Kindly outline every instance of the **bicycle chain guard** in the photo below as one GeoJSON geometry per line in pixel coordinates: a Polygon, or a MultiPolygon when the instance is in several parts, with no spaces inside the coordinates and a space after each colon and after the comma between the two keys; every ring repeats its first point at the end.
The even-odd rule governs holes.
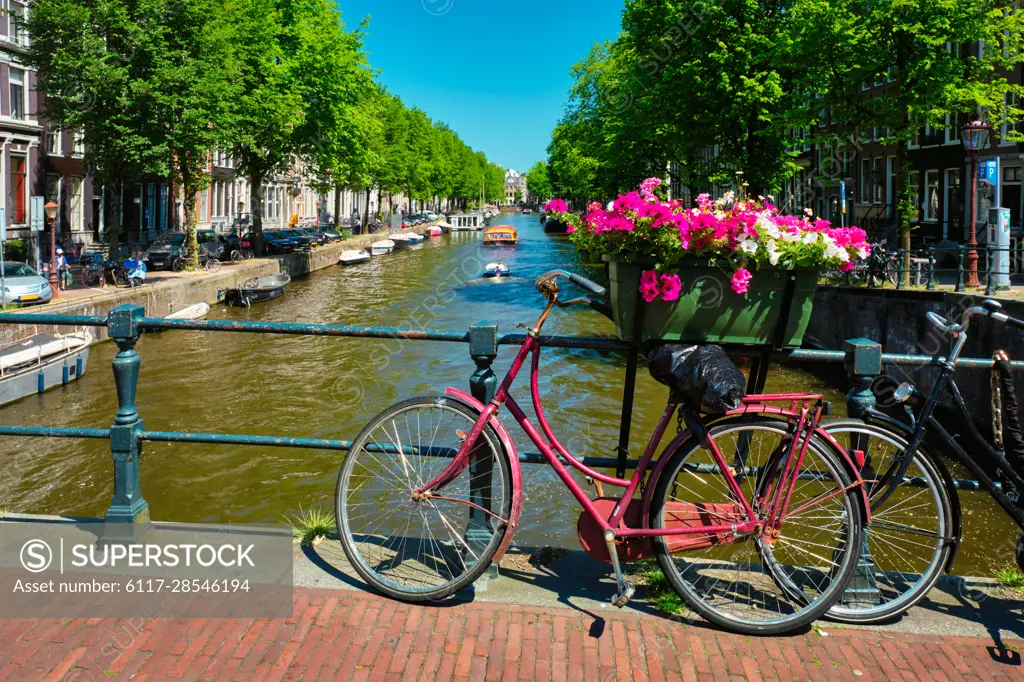
{"type": "MultiPolygon", "coordinates": [[[[668,502],[666,512],[666,528],[694,528],[703,526],[744,523],[746,517],[740,505],[735,503],[713,503],[668,502]]],[[[737,536],[729,530],[722,532],[667,536],[666,542],[671,553],[702,549],[734,542],[737,536]]],[[[610,562],[610,558],[601,528],[590,514],[584,511],[580,516],[577,527],[581,547],[592,557],[602,562],[610,562]]],[[[631,562],[655,556],[653,538],[636,536],[617,539],[619,561],[631,562]]],[[[622,522],[626,528],[642,528],[642,516],[640,505],[635,499],[627,509],[622,522]]],[[[597,498],[592,501],[598,513],[605,519],[610,518],[619,498],[597,498]]]]}

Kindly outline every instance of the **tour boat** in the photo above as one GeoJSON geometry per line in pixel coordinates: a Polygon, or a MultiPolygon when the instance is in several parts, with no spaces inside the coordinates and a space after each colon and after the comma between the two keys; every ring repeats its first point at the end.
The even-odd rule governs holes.
{"type": "Polygon", "coordinates": [[[27,340],[0,351],[0,405],[74,381],[86,371],[89,347],[89,338],[84,332],[64,335],[37,334],[27,340]]]}
{"type": "Polygon", "coordinates": [[[427,228],[427,234],[432,238],[440,237],[443,233],[443,229],[439,225],[435,225],[427,228]]]}
{"type": "Polygon", "coordinates": [[[211,310],[211,306],[205,302],[200,302],[165,316],[164,319],[173,320],[198,320],[206,318],[211,310]]]}
{"type": "Polygon", "coordinates": [[[339,265],[353,265],[363,263],[369,261],[371,257],[370,253],[364,249],[365,250],[345,250],[341,255],[339,261],[339,265]]]}
{"type": "Polygon", "coordinates": [[[392,252],[396,246],[395,242],[389,239],[373,242],[371,245],[371,253],[373,256],[384,255],[392,252]]]}
{"type": "Polygon", "coordinates": [[[518,241],[518,233],[514,227],[507,225],[500,225],[486,229],[483,239],[483,245],[515,245],[518,241]]]}
{"type": "Polygon", "coordinates": [[[240,288],[225,290],[225,301],[231,305],[247,307],[253,303],[270,300],[283,295],[286,287],[290,282],[290,276],[286,274],[280,274],[248,279],[240,288]]]}
{"type": "Polygon", "coordinates": [[[508,267],[501,262],[494,263],[490,263],[485,266],[484,277],[488,277],[495,278],[508,276],[510,272],[508,267]]]}
{"type": "Polygon", "coordinates": [[[524,209],[523,209],[522,213],[523,215],[527,215],[532,214],[532,210],[528,208],[524,209]]]}

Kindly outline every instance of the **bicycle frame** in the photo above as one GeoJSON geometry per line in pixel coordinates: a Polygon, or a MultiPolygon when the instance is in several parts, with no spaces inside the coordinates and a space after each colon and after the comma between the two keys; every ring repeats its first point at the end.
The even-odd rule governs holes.
{"type": "MultiPolygon", "coordinates": [[[[857,470],[844,451],[833,439],[817,429],[822,407],[812,408],[810,403],[821,400],[822,396],[805,394],[780,394],[746,397],[743,406],[724,415],[765,414],[785,417],[797,424],[796,435],[788,444],[781,476],[767,493],[770,512],[762,522],[743,493],[731,467],[713,439],[708,438],[704,421],[690,410],[668,403],[632,477],[622,479],[591,469],[574,457],[557,439],[545,418],[538,387],[541,343],[536,333],[530,333],[521,348],[490,404],[474,406],[481,412],[453,460],[443,471],[413,493],[414,499],[427,499],[457,477],[470,463],[471,451],[488,423],[501,424],[495,418],[501,406],[505,406],[583,508],[606,534],[610,531],[618,538],[708,534],[729,534],[734,536],[766,532],[770,541],[786,518],[792,493],[799,476],[804,456],[814,433],[828,440],[837,451],[844,454],[849,469],[855,474],[857,470]],[[646,516],[639,528],[620,527],[627,510],[673,417],[681,408],[688,427],[673,439],[663,452],[670,452],[694,435],[702,438],[713,456],[718,472],[739,504],[745,520],[741,522],[693,527],[654,529],[646,516]],[[583,474],[601,482],[625,489],[609,516],[605,519],[562,460],[583,474]],[[535,427],[509,392],[527,357],[531,356],[531,395],[540,430],[535,427]],[[766,403],[785,401],[792,403],[789,411],[766,403]],[[802,402],[798,413],[793,410],[802,402]]],[[[662,456],[654,468],[641,502],[646,513],[654,486],[668,459],[662,456]]],[[[863,482],[857,475],[852,485],[806,503],[795,514],[859,486],[863,490],[863,482]]],[[[486,509],[470,505],[515,529],[518,518],[503,519],[486,509]]],[[[450,389],[449,394],[458,396],[461,392],[450,389]]],[[[513,517],[518,517],[518,510],[513,509],[513,517]]]]}

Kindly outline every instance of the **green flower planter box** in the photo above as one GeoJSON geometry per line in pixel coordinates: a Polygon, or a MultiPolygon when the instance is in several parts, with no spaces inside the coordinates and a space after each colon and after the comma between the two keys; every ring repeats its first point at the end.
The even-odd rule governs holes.
{"type": "Polygon", "coordinates": [[[721,267],[702,262],[682,264],[677,270],[682,286],[681,298],[672,302],[657,301],[644,304],[638,293],[641,273],[654,268],[652,263],[628,263],[613,256],[603,257],[609,266],[610,296],[617,336],[624,341],[632,340],[638,301],[645,306],[643,340],[665,340],[701,343],[722,343],[771,345],[775,343],[777,327],[781,323],[787,278],[795,277],[795,288],[781,345],[788,347],[800,347],[812,312],[814,295],[818,284],[818,271],[811,269],[790,270],[768,267],[757,269],[745,295],[736,294],[731,287],[732,268],[727,264],[721,267]]]}

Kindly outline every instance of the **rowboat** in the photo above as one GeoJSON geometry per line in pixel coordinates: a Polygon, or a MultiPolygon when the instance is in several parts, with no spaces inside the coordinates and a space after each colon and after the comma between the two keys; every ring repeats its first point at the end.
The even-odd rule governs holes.
{"type": "Polygon", "coordinates": [[[507,225],[500,225],[486,229],[483,239],[483,245],[515,245],[518,241],[518,233],[514,227],[507,225]]]}
{"type": "Polygon", "coordinates": [[[6,404],[35,393],[41,393],[51,388],[74,381],[86,371],[90,339],[83,333],[64,335],[38,334],[16,345],[0,350],[0,405],[6,404]]]}
{"type": "Polygon", "coordinates": [[[409,232],[405,234],[408,236],[410,243],[415,244],[424,242],[424,236],[420,234],[413,232],[409,232]]]}
{"type": "Polygon", "coordinates": [[[495,263],[490,263],[485,266],[484,277],[493,278],[504,277],[510,274],[509,268],[501,262],[497,262],[495,263]]]}
{"type": "Polygon", "coordinates": [[[164,319],[189,320],[197,320],[206,318],[211,310],[211,306],[208,303],[200,302],[165,316],[164,319]]]}
{"type": "Polygon", "coordinates": [[[441,227],[437,225],[427,228],[427,234],[432,238],[440,237],[442,235],[443,231],[441,227]]]}
{"type": "Polygon", "coordinates": [[[384,255],[392,252],[396,246],[395,242],[389,239],[373,242],[371,245],[371,253],[373,256],[384,255]]]}
{"type": "Polygon", "coordinates": [[[339,259],[339,265],[353,265],[369,261],[371,257],[370,253],[364,249],[365,250],[344,250],[339,259]]]}
{"type": "Polygon", "coordinates": [[[391,235],[391,239],[395,250],[411,248],[412,243],[407,233],[396,233],[391,235]]]}
{"type": "Polygon", "coordinates": [[[286,274],[277,274],[248,280],[239,288],[225,290],[225,301],[231,305],[248,307],[252,303],[266,301],[284,295],[286,286],[290,283],[290,276],[286,274]]]}

